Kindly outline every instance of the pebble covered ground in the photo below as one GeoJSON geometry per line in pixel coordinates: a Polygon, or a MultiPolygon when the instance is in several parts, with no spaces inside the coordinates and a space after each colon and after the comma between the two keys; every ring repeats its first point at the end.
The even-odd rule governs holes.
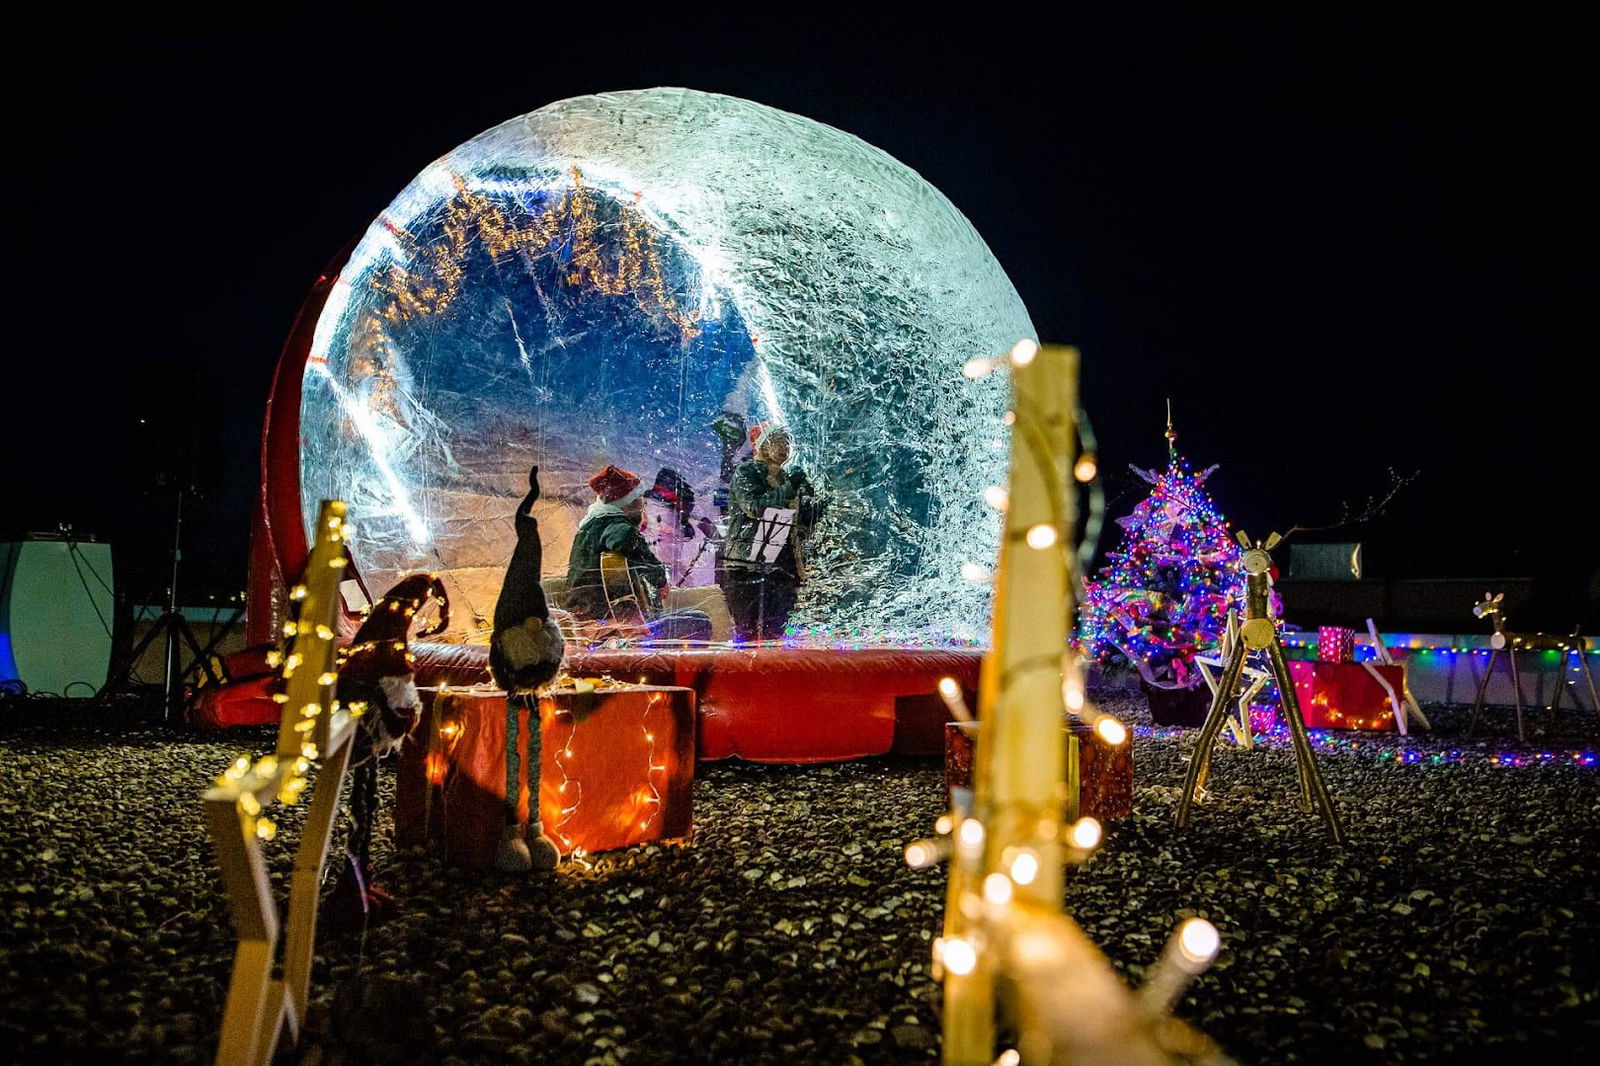
{"type": "MultiPolygon", "coordinates": [[[[1588,711],[1535,716],[1544,736],[1517,746],[1507,713],[1492,716],[1489,738],[1465,739],[1465,708],[1428,708],[1437,732],[1417,739],[1343,733],[1318,755],[1351,841],[1341,849],[1294,802],[1293,758],[1278,740],[1249,753],[1220,745],[1209,798],[1182,832],[1170,825],[1193,731],[1137,729],[1135,815],[1109,827],[1101,852],[1070,876],[1066,905],[1127,979],[1137,981],[1179,919],[1203,914],[1222,931],[1223,953],[1177,1007],[1240,1062],[1458,1062],[1518,1055],[1526,1062],[1593,1061],[1600,1041],[1600,769],[1573,758],[1600,743],[1600,717],[1588,711]]],[[[901,1063],[938,1059],[939,993],[929,974],[929,943],[943,911],[943,872],[908,870],[900,853],[942,810],[939,761],[883,758],[806,768],[713,763],[697,769],[693,846],[649,846],[602,854],[543,878],[476,877],[377,842],[381,882],[406,904],[398,917],[361,935],[320,941],[307,1038],[285,1060],[307,1063],[901,1063]]],[[[207,1062],[213,1056],[234,939],[196,801],[200,790],[238,754],[269,749],[270,729],[204,738],[152,722],[131,705],[101,708],[13,699],[0,715],[0,1061],[207,1062]]],[[[284,884],[299,821],[288,812],[272,846],[274,884],[284,884]]],[[[1143,702],[1102,692],[1102,706],[1147,725],[1143,702]]]]}

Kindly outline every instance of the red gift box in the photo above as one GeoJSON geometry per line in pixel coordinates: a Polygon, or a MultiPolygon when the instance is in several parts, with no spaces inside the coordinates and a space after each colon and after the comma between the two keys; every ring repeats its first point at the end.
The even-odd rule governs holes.
{"type": "MultiPolygon", "coordinates": [[[[1094,817],[1102,822],[1131,814],[1133,771],[1131,743],[1127,741],[1117,745],[1107,743],[1085,724],[1074,722],[1070,727],[1079,740],[1080,814],[1094,817]]],[[[948,722],[945,733],[945,781],[947,793],[952,788],[971,788],[979,724],[975,722],[948,722]]]]}
{"type": "MultiPolygon", "coordinates": [[[[541,744],[539,809],[545,832],[565,855],[579,848],[592,852],[653,840],[687,838],[691,827],[695,713],[694,691],[684,687],[618,686],[585,691],[554,689],[539,699],[541,744]]],[[[423,690],[425,708],[412,741],[403,746],[398,768],[395,813],[396,844],[436,848],[452,861],[472,868],[490,867],[506,824],[508,711],[505,694],[490,690],[423,690]]],[[[527,825],[530,799],[526,756],[530,709],[523,703],[517,708],[518,824],[527,825]]]]}
{"type": "Polygon", "coordinates": [[[1403,692],[1404,666],[1393,665],[1291,661],[1288,664],[1304,722],[1308,728],[1323,729],[1392,730],[1396,728],[1393,708],[1389,694],[1368,669],[1375,670],[1398,694],[1403,692]]]}
{"type": "Polygon", "coordinates": [[[1318,661],[1326,663],[1351,663],[1354,659],[1354,645],[1355,631],[1349,628],[1332,626],[1325,626],[1318,629],[1318,661]]]}

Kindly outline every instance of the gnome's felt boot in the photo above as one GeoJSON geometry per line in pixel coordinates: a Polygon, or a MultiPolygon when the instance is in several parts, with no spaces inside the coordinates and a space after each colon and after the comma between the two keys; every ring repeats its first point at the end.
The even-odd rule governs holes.
{"type": "Polygon", "coordinates": [[[528,826],[527,837],[527,849],[530,855],[532,870],[553,870],[560,862],[561,854],[554,840],[545,834],[542,822],[533,820],[528,826]]]}
{"type": "Polygon", "coordinates": [[[496,848],[493,864],[495,869],[504,872],[526,872],[532,869],[534,865],[528,844],[524,841],[522,832],[515,822],[506,825],[496,848]]]}

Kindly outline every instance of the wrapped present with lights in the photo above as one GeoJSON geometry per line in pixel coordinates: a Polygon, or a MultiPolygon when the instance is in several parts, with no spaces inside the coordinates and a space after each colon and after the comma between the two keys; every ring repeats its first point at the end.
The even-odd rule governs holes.
{"type": "MultiPolygon", "coordinates": [[[[1124,730],[1120,742],[1112,743],[1086,723],[1074,722],[1068,727],[1078,741],[1079,814],[1105,821],[1126,816],[1132,812],[1133,767],[1131,746],[1124,730]]],[[[946,724],[944,758],[946,790],[971,789],[979,726],[977,722],[952,721],[946,724]]]]}
{"type": "Polygon", "coordinates": [[[1318,661],[1324,663],[1349,663],[1354,662],[1355,631],[1349,628],[1336,626],[1319,627],[1317,657],[1318,661]]]}
{"type": "Polygon", "coordinates": [[[1288,661],[1306,727],[1317,729],[1392,731],[1396,729],[1393,695],[1404,691],[1404,667],[1396,664],[1311,661],[1288,661]]]}
{"type": "MultiPolygon", "coordinates": [[[[601,851],[644,842],[686,839],[690,833],[695,742],[695,700],[693,690],[677,687],[579,682],[577,686],[550,690],[536,701],[541,741],[537,778],[540,821],[563,855],[601,851]]],[[[527,826],[531,800],[527,757],[534,698],[517,699],[510,708],[505,694],[494,689],[423,689],[425,709],[413,742],[404,747],[397,772],[395,835],[397,846],[423,846],[464,867],[490,868],[508,821],[508,754],[517,777],[515,816],[518,826],[527,826]]]]}

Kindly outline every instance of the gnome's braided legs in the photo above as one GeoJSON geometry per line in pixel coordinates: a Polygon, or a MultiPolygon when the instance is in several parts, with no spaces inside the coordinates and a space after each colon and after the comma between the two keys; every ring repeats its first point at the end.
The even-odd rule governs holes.
{"type": "Polygon", "coordinates": [[[496,868],[508,872],[553,869],[559,861],[560,853],[553,840],[545,835],[539,813],[540,767],[542,750],[538,696],[507,695],[505,736],[506,770],[505,804],[506,822],[494,861],[496,868]],[[530,796],[530,818],[525,841],[518,816],[518,803],[521,789],[520,712],[525,707],[529,713],[528,744],[528,772],[530,796]]]}
{"type": "Polygon", "coordinates": [[[527,771],[530,807],[527,840],[533,869],[552,869],[560,862],[560,851],[553,839],[546,835],[542,822],[540,807],[540,797],[542,770],[542,717],[539,697],[534,694],[527,694],[520,698],[528,708],[527,771]]]}

